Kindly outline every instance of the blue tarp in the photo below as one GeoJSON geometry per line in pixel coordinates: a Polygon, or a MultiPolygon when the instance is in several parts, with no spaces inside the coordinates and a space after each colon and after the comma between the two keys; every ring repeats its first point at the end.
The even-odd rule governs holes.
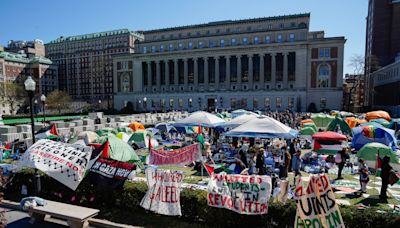
{"type": "Polygon", "coordinates": [[[351,146],[357,150],[361,149],[364,145],[368,143],[375,142],[381,143],[388,146],[392,148],[392,150],[396,150],[397,148],[396,139],[394,135],[394,131],[390,129],[386,128],[382,126],[375,126],[378,128],[383,132],[383,137],[379,138],[372,138],[366,137],[362,132],[363,128],[364,127],[360,126],[352,129],[353,135],[352,144],[351,146]]]}

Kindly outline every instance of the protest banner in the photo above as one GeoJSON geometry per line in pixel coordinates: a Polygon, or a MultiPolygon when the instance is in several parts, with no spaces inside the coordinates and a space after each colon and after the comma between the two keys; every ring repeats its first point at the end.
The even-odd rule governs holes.
{"type": "Polygon", "coordinates": [[[88,167],[92,151],[91,147],[81,145],[69,144],[60,142],[56,142],[46,139],[41,139],[30,147],[28,149],[21,158],[21,162],[17,165],[21,168],[28,167],[36,168],[40,170],[73,190],[75,190],[84,177],[85,172],[88,167]]]}
{"type": "Polygon", "coordinates": [[[158,170],[152,167],[148,167],[146,170],[146,176],[147,180],[148,190],[146,194],[142,200],[140,205],[144,208],[159,214],[168,215],[172,216],[177,215],[181,216],[180,193],[180,189],[182,182],[184,176],[182,172],[167,170],[158,170]]]}
{"type": "Polygon", "coordinates": [[[136,169],[136,165],[129,163],[106,158],[99,158],[93,165],[90,170],[92,177],[93,175],[94,183],[97,185],[112,189],[119,188],[117,187],[122,187],[125,181],[132,171],[136,169]]]}
{"type": "Polygon", "coordinates": [[[241,214],[255,215],[260,214],[266,214],[268,211],[268,202],[271,192],[271,177],[267,176],[251,175],[253,176],[243,175],[229,175],[225,173],[216,174],[214,173],[211,178],[208,185],[208,196],[207,194],[208,205],[213,207],[224,208],[234,211],[241,214]]]}
{"type": "Polygon", "coordinates": [[[162,149],[151,149],[150,152],[150,156],[149,163],[152,165],[166,165],[187,164],[197,160],[200,160],[201,156],[200,145],[196,143],[192,145],[170,151],[162,149]]]}
{"type": "Polygon", "coordinates": [[[329,178],[325,175],[312,175],[306,188],[303,185],[300,177],[296,187],[295,196],[297,200],[297,209],[294,227],[298,228],[299,227],[313,228],[326,227],[332,228],[337,227],[345,227],[340,211],[336,202],[335,197],[330,185],[329,178]]]}

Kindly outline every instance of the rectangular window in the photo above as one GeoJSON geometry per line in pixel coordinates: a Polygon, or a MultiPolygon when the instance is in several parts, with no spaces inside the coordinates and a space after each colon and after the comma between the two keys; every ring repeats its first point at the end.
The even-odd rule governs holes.
{"type": "Polygon", "coordinates": [[[294,107],[294,97],[288,97],[288,108],[291,109],[294,107]]]}
{"type": "Polygon", "coordinates": [[[270,108],[270,98],[266,97],[264,101],[264,106],[265,110],[269,110],[270,108]]]}
{"type": "Polygon", "coordinates": [[[320,107],[321,109],[325,109],[326,107],[327,102],[326,98],[321,98],[320,101],[320,107]]]}
{"type": "Polygon", "coordinates": [[[295,40],[295,35],[296,34],[293,33],[289,34],[289,40],[290,42],[294,42],[295,40]]]}
{"type": "Polygon", "coordinates": [[[224,42],[225,42],[222,38],[220,41],[220,47],[224,47],[224,42]]]}
{"type": "Polygon", "coordinates": [[[178,45],[179,50],[183,50],[183,45],[184,44],[180,43],[178,45]]]}
{"type": "Polygon", "coordinates": [[[259,37],[257,36],[255,36],[253,42],[255,44],[259,44],[259,37]]]}
{"type": "Polygon", "coordinates": [[[270,43],[270,36],[265,36],[265,43],[268,44],[270,43]]]}
{"type": "Polygon", "coordinates": [[[164,45],[160,45],[160,52],[163,52],[164,50],[164,45]]]}
{"type": "Polygon", "coordinates": [[[319,51],[319,57],[322,58],[330,58],[330,48],[320,48],[319,51]]]}
{"type": "Polygon", "coordinates": [[[282,34],[278,34],[277,38],[277,42],[280,43],[283,41],[283,37],[282,34]]]}
{"type": "Polygon", "coordinates": [[[198,48],[203,48],[204,47],[204,43],[201,41],[199,41],[198,44],[198,48]]]}
{"type": "Polygon", "coordinates": [[[174,106],[174,99],[171,98],[169,101],[169,105],[172,110],[174,106]]]}
{"type": "Polygon", "coordinates": [[[231,45],[234,46],[236,45],[236,38],[232,38],[231,41],[231,45]]]}
{"type": "Polygon", "coordinates": [[[231,98],[231,107],[232,109],[236,109],[236,99],[235,98],[231,98]]]}
{"type": "Polygon", "coordinates": [[[278,109],[282,107],[282,99],[279,97],[277,97],[276,100],[276,108],[278,109]]]}
{"type": "Polygon", "coordinates": [[[246,109],[247,109],[247,98],[242,98],[241,101],[241,108],[246,109]]]}
{"type": "Polygon", "coordinates": [[[143,47],[143,53],[146,54],[147,52],[147,47],[143,47]]]}
{"type": "Polygon", "coordinates": [[[181,98],[180,97],[178,101],[179,103],[179,108],[182,108],[183,106],[183,99],[181,98]]]}
{"type": "Polygon", "coordinates": [[[212,40],[210,40],[209,43],[209,48],[213,48],[215,45],[214,41],[212,40]]]}
{"type": "Polygon", "coordinates": [[[258,100],[259,99],[255,98],[253,100],[253,109],[258,109],[258,100]]]}
{"type": "Polygon", "coordinates": [[[242,42],[243,45],[247,45],[248,43],[248,38],[247,37],[243,37],[242,42]]]}
{"type": "Polygon", "coordinates": [[[169,44],[169,51],[173,51],[174,49],[174,45],[173,44],[169,44]]]}
{"type": "Polygon", "coordinates": [[[152,46],[151,49],[153,53],[156,52],[156,47],[154,46],[152,46]]]}
{"type": "Polygon", "coordinates": [[[192,49],[193,48],[193,44],[194,43],[190,42],[188,44],[188,49],[192,49]]]}

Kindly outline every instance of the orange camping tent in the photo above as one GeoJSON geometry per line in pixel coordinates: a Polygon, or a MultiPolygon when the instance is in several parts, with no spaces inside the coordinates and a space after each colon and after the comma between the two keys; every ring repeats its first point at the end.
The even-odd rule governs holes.
{"type": "Polygon", "coordinates": [[[129,124],[128,127],[132,129],[134,131],[136,131],[140,129],[144,130],[145,128],[143,124],[138,122],[133,122],[129,124]]]}
{"type": "Polygon", "coordinates": [[[381,118],[385,119],[390,122],[391,120],[391,118],[389,114],[385,111],[378,110],[380,111],[374,111],[366,113],[366,119],[369,121],[374,119],[378,119],[381,118]]]}

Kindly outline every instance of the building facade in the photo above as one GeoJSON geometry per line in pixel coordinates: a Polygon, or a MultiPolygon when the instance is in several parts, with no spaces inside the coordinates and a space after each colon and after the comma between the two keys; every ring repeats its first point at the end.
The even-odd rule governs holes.
{"type": "Polygon", "coordinates": [[[45,49],[44,42],[38,39],[33,40],[35,41],[26,41],[20,40],[18,41],[10,40],[6,49],[6,51],[14,53],[25,53],[29,59],[36,56],[40,56],[44,57],[45,55],[45,49]]]}
{"type": "Polygon", "coordinates": [[[136,45],[135,53],[114,58],[114,89],[116,93],[114,103],[117,109],[129,106],[138,111],[167,110],[176,110],[233,109],[242,108],[252,110],[277,110],[290,109],[304,112],[311,103],[315,103],[318,109],[340,109],[342,104],[342,86],[344,37],[324,38],[324,31],[314,32],[309,31],[310,14],[293,15],[233,21],[223,21],[197,25],[144,31],[144,40],[136,45]]]}
{"type": "Polygon", "coordinates": [[[359,113],[363,111],[364,99],[365,98],[364,93],[365,88],[364,75],[358,74],[360,75],[354,75],[346,74],[345,77],[343,85],[343,110],[349,111],[355,113],[359,113]]]}
{"type": "Polygon", "coordinates": [[[104,107],[111,108],[113,105],[113,63],[112,58],[122,54],[133,53],[136,41],[143,40],[143,35],[126,29],[116,30],[76,36],[61,37],[46,44],[46,56],[54,62],[59,68],[59,85],[60,89],[66,92],[76,101],[85,101],[91,103],[98,103],[100,100],[104,107]]]}
{"type": "MultiPolygon", "coordinates": [[[[36,81],[36,94],[38,101],[41,94],[47,95],[58,88],[58,67],[52,63],[52,61],[42,56],[35,56],[28,58],[26,54],[13,53],[4,51],[0,51],[0,85],[3,90],[4,83],[15,83],[19,84],[23,87],[24,80],[25,81],[29,75],[36,81]]],[[[0,115],[13,114],[17,111],[17,107],[11,107],[6,96],[0,97],[0,115]]],[[[21,103],[17,101],[15,104],[21,103]]]]}
{"type": "MultiPolygon", "coordinates": [[[[367,88],[372,88],[374,86],[369,84],[371,80],[370,77],[373,72],[394,62],[396,58],[400,58],[400,0],[369,0],[367,21],[366,26],[366,40],[365,63],[365,79],[367,88]]],[[[371,90],[367,89],[365,96],[366,97],[364,105],[370,107],[374,106],[371,90]]]]}

